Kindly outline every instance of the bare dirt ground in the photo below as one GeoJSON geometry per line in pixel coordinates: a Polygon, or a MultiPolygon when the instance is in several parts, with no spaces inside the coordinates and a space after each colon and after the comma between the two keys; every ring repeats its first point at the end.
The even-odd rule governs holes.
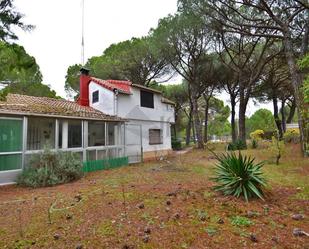
{"type": "MultiPolygon", "coordinates": [[[[296,146],[289,146],[280,166],[268,164],[263,168],[269,183],[266,200],[253,200],[247,203],[243,200],[224,196],[212,190],[213,184],[210,179],[215,161],[208,152],[193,150],[162,161],[125,167],[113,170],[96,172],[89,174],[81,180],[73,183],[48,188],[32,189],[10,186],[0,187],[0,248],[165,248],[169,249],[194,248],[253,248],[257,249],[274,248],[309,248],[309,238],[305,236],[295,236],[292,231],[297,228],[309,233],[308,217],[309,213],[309,185],[308,177],[309,160],[302,158],[296,146]],[[298,221],[291,217],[298,213],[302,218],[298,221]]],[[[246,151],[247,154],[254,154],[259,160],[267,159],[268,149],[246,151]]]]}

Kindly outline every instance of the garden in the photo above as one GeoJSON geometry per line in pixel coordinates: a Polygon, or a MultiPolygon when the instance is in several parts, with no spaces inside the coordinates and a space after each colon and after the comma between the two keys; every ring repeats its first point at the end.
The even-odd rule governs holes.
{"type": "Polygon", "coordinates": [[[178,153],[171,157],[147,163],[122,167],[116,169],[104,170],[89,173],[79,180],[65,184],[42,188],[28,188],[17,186],[0,187],[0,248],[7,248],[215,248],[242,248],[309,248],[308,230],[309,226],[308,219],[309,210],[308,159],[302,156],[298,144],[290,143],[286,144],[278,165],[273,161],[275,153],[271,150],[271,142],[259,141],[258,148],[241,151],[242,161],[247,163],[247,168],[251,175],[252,182],[263,194],[259,197],[254,188],[247,194],[248,200],[243,192],[231,193],[224,191],[224,181],[220,181],[220,175],[226,173],[223,166],[226,159],[239,161],[239,153],[236,149],[229,158],[225,152],[227,145],[223,143],[212,143],[207,145],[208,150],[200,150],[194,149],[184,154],[178,153]]]}

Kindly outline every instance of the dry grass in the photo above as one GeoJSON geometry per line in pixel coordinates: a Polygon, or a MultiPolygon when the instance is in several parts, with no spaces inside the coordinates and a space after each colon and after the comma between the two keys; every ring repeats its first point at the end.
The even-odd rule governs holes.
{"type": "MultiPolygon", "coordinates": [[[[292,232],[295,226],[309,232],[308,216],[309,212],[308,203],[308,159],[302,158],[296,146],[288,147],[280,165],[267,164],[264,169],[269,182],[269,193],[266,201],[254,200],[247,203],[241,199],[226,197],[212,191],[213,184],[209,179],[212,173],[212,166],[215,162],[211,153],[196,150],[164,161],[131,166],[114,170],[91,173],[80,181],[50,188],[32,189],[24,189],[14,186],[0,188],[0,248],[75,248],[78,244],[86,248],[225,248],[308,248],[309,244],[308,238],[293,236],[292,232]],[[291,220],[291,214],[300,213],[305,214],[305,219],[300,221],[291,220]],[[251,232],[256,235],[258,242],[254,243],[250,239],[251,232]],[[246,217],[248,211],[252,212],[250,217],[246,217]],[[217,221],[222,220],[223,224],[217,221]]],[[[259,150],[249,150],[244,153],[255,155],[259,160],[268,160],[271,156],[267,148],[259,150]]],[[[223,150],[224,146],[219,145],[217,151],[223,150]]]]}

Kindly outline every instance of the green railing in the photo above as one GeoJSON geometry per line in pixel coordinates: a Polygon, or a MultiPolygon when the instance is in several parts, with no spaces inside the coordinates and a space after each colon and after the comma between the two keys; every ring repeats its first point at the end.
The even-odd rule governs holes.
{"type": "Polygon", "coordinates": [[[126,165],[128,165],[128,157],[120,157],[118,158],[113,158],[101,160],[91,161],[87,161],[83,163],[83,171],[86,172],[91,172],[100,170],[104,170],[116,168],[126,165]]]}

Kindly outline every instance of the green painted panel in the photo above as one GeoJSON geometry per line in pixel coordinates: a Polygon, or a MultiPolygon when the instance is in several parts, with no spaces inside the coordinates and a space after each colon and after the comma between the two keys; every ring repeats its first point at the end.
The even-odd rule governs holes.
{"type": "Polygon", "coordinates": [[[20,154],[14,154],[12,155],[0,155],[0,171],[11,170],[17,169],[21,169],[22,161],[22,155],[20,154]]]}
{"type": "Polygon", "coordinates": [[[128,165],[128,157],[122,157],[118,158],[113,158],[101,160],[92,161],[88,161],[83,163],[83,171],[86,172],[91,172],[100,170],[104,170],[111,169],[119,167],[126,165],[128,165]]]}
{"type": "Polygon", "coordinates": [[[0,152],[8,152],[21,151],[22,149],[22,130],[23,124],[22,120],[14,120],[0,119],[0,152]]]}

